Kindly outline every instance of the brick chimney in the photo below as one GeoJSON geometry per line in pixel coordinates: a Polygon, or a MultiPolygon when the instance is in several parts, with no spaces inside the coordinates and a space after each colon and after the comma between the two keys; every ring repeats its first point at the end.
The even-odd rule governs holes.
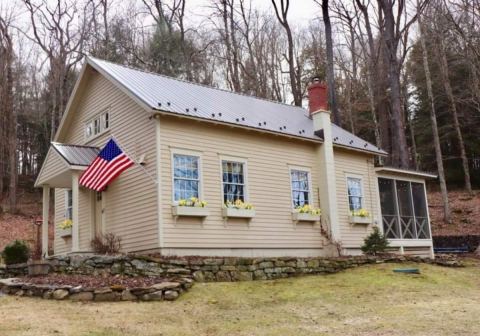
{"type": "MultiPolygon", "coordinates": [[[[322,221],[325,221],[329,226],[332,237],[335,241],[340,241],[340,231],[336,192],[336,180],[331,118],[328,108],[327,84],[321,82],[318,77],[314,77],[308,87],[309,109],[309,113],[313,123],[313,128],[316,135],[323,139],[323,143],[317,147],[318,178],[320,205],[322,212],[322,221]]],[[[333,250],[327,253],[335,254],[334,248],[333,250]]]]}
{"type": "Polygon", "coordinates": [[[310,116],[317,112],[322,111],[328,111],[328,105],[327,86],[324,82],[323,84],[318,77],[314,77],[308,87],[309,108],[310,116]]]}

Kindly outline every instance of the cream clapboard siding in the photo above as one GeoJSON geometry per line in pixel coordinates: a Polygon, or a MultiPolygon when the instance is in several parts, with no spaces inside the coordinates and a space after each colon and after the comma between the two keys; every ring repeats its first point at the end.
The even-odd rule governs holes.
{"type": "Polygon", "coordinates": [[[305,224],[294,225],[291,218],[292,208],[289,165],[305,166],[310,168],[312,172],[314,206],[318,207],[316,151],[314,144],[230,128],[169,117],[161,117],[162,193],[164,237],[165,247],[172,248],[322,248],[323,242],[319,225],[305,224]],[[200,219],[190,218],[181,218],[175,223],[171,213],[172,195],[172,152],[176,149],[191,150],[201,152],[201,169],[203,193],[203,199],[207,201],[210,214],[202,225],[200,219]],[[249,200],[256,208],[256,215],[249,224],[246,220],[231,220],[225,225],[221,215],[223,199],[222,193],[220,155],[247,159],[247,184],[249,200]]]}
{"type": "Polygon", "coordinates": [[[373,157],[363,154],[336,148],[334,150],[335,169],[337,189],[337,198],[338,218],[340,226],[342,245],[346,248],[357,248],[363,244],[363,240],[370,232],[372,225],[352,225],[348,222],[350,213],[347,192],[347,175],[357,175],[362,178],[364,199],[363,207],[367,209],[373,217],[374,220],[379,220],[378,189],[376,175],[374,169],[373,157]]]}
{"type": "Polygon", "coordinates": [[[45,159],[46,164],[42,167],[37,184],[40,185],[46,182],[53,177],[61,173],[68,168],[68,166],[64,159],[60,157],[60,155],[52,148],[50,148],[45,159]]]}
{"type": "Polygon", "coordinates": [[[54,254],[58,254],[67,253],[71,251],[71,237],[65,238],[60,237],[60,234],[58,228],[61,222],[65,220],[65,193],[67,189],[55,188],[54,191],[54,199],[55,203],[54,208],[54,222],[55,226],[54,243],[54,254]]]}
{"type": "MultiPolygon", "coordinates": [[[[101,147],[108,141],[110,135],[114,135],[120,144],[134,160],[145,153],[145,168],[151,176],[155,177],[155,123],[142,108],[107,79],[98,73],[90,70],[87,84],[84,91],[78,92],[81,96],[77,104],[74,108],[74,115],[70,123],[66,137],[58,141],[73,144],[83,144],[101,147]],[[110,131],[88,142],[84,139],[84,123],[106,110],[110,113],[110,131]]],[[[113,182],[103,194],[105,206],[104,211],[105,222],[104,227],[105,232],[112,232],[121,237],[123,250],[128,251],[158,248],[158,226],[156,186],[154,182],[139,166],[133,166],[113,182]]],[[[93,192],[90,197],[88,191],[81,189],[80,204],[80,249],[89,249],[93,226],[92,219],[94,210],[91,205],[93,192]]]]}

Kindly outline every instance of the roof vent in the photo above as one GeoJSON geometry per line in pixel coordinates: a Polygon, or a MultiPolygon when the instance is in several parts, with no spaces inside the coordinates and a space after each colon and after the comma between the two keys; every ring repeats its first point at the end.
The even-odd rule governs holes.
{"type": "Polygon", "coordinates": [[[158,106],[162,107],[161,106],[163,105],[159,102],[158,101],[158,106]]]}
{"type": "Polygon", "coordinates": [[[172,104],[169,102],[167,102],[167,106],[170,106],[172,104]]]}
{"type": "Polygon", "coordinates": [[[186,112],[188,113],[189,112],[189,108],[186,108],[186,112]]]}

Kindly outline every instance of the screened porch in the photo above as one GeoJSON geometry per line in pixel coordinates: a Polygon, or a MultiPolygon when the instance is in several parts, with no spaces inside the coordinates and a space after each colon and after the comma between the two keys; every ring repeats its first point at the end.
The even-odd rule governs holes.
{"type": "Polygon", "coordinates": [[[383,177],[379,177],[378,180],[383,230],[386,237],[390,239],[431,239],[431,235],[430,228],[426,197],[425,184],[423,183],[399,179],[383,177]]]}

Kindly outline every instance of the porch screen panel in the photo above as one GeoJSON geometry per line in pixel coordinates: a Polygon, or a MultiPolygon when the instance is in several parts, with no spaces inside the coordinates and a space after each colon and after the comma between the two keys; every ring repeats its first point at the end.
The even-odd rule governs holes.
{"type": "Polygon", "coordinates": [[[383,178],[378,178],[380,198],[382,217],[382,221],[383,225],[384,233],[386,237],[391,239],[400,238],[399,224],[398,219],[398,213],[396,207],[396,199],[394,181],[395,180],[383,178]]]}
{"type": "Polygon", "coordinates": [[[399,213],[400,226],[403,239],[412,239],[416,238],[415,218],[414,217],[412,205],[411,190],[410,182],[406,181],[396,180],[397,195],[397,199],[398,203],[399,213]]]}
{"type": "Polygon", "coordinates": [[[430,237],[428,218],[427,209],[427,205],[425,197],[425,192],[424,185],[421,183],[412,182],[411,184],[413,201],[416,228],[417,234],[419,239],[429,239],[430,237]]]}

